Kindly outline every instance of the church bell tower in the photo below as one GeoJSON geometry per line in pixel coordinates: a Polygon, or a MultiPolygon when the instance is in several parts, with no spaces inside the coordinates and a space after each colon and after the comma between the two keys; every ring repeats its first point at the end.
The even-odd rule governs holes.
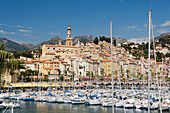
{"type": "Polygon", "coordinates": [[[71,30],[70,25],[68,25],[67,34],[66,41],[66,45],[71,46],[72,46],[72,40],[73,40],[71,36],[71,30]]]}

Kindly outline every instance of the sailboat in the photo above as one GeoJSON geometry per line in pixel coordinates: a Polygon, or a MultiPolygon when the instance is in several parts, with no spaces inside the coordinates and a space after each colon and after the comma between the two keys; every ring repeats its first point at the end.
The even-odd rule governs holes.
{"type": "Polygon", "coordinates": [[[162,97],[161,93],[160,95],[161,91],[161,83],[164,72],[163,74],[163,57],[162,59],[162,75],[160,79],[160,83],[159,94],[159,108],[157,108],[161,111],[160,112],[169,110],[169,105],[164,101],[164,97],[162,97]],[[161,101],[162,98],[162,103],[161,101]]]}
{"type": "MultiPolygon", "coordinates": [[[[108,98],[104,100],[103,99],[102,106],[105,107],[112,107],[112,113],[114,113],[114,102],[118,100],[116,99],[114,99],[114,87],[113,83],[114,85],[113,80],[113,45],[112,32],[112,21],[110,21],[110,31],[111,45],[111,69],[112,83],[112,91],[111,98],[112,99],[108,98]]],[[[115,54],[115,51],[114,52],[115,54]]]]}

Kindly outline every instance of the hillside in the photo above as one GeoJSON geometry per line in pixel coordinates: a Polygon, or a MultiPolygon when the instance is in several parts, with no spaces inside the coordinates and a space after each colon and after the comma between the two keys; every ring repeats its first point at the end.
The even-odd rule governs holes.
{"type": "Polygon", "coordinates": [[[34,48],[34,45],[27,43],[22,43],[22,45],[31,50],[34,48]]]}
{"type": "MultiPolygon", "coordinates": [[[[5,50],[8,51],[21,51],[36,50],[41,49],[41,48],[44,44],[48,44],[53,45],[59,44],[59,39],[63,40],[62,41],[63,46],[66,42],[66,41],[59,37],[53,37],[55,38],[51,38],[50,40],[42,42],[39,44],[35,46],[34,46],[31,44],[26,43],[20,44],[18,43],[5,38],[0,38],[0,43],[5,43],[3,42],[7,43],[5,45],[5,50]]],[[[80,35],[78,37],[77,35],[74,39],[73,37],[73,45],[74,45],[79,41],[93,42],[94,39],[93,36],[86,36],[88,35],[84,36],[80,35]]]]}
{"type": "Polygon", "coordinates": [[[85,35],[87,36],[78,35],[80,36],[75,36],[77,37],[73,38],[73,45],[74,45],[79,41],[83,41],[81,42],[86,41],[86,43],[89,42],[93,42],[94,38],[92,35],[90,36],[85,35]]]}
{"type": "Polygon", "coordinates": [[[50,40],[42,42],[39,44],[35,46],[34,47],[33,49],[35,50],[40,49],[41,49],[41,48],[44,44],[48,44],[53,45],[59,44],[59,40],[61,39],[62,40],[62,44],[65,44],[65,41],[59,37],[53,37],[55,38],[51,38],[50,40]]]}
{"type": "Polygon", "coordinates": [[[170,32],[165,32],[167,33],[164,33],[156,37],[155,38],[155,42],[158,42],[160,38],[161,38],[165,37],[170,36],[170,32]]]}
{"type": "MultiPolygon", "coordinates": [[[[63,46],[64,44],[67,42],[59,37],[55,37],[53,38],[49,39],[51,40],[45,41],[33,47],[35,48],[32,49],[36,50],[39,49],[45,44],[49,44],[54,45],[59,44],[59,39],[63,40],[62,41],[63,46]]],[[[74,39],[73,37],[73,45],[74,45],[79,41],[93,42],[94,39],[93,36],[86,36],[88,35],[84,36],[80,35],[78,37],[77,35],[74,39]]]]}
{"type": "Polygon", "coordinates": [[[170,44],[170,35],[169,35],[159,38],[159,43],[162,44],[170,44]]]}
{"type": "Polygon", "coordinates": [[[0,43],[5,43],[5,48],[4,46],[6,52],[7,51],[27,51],[30,49],[25,46],[15,42],[2,37],[0,37],[0,43]]]}
{"type": "Polygon", "coordinates": [[[116,44],[118,44],[126,42],[127,40],[121,37],[118,37],[116,40],[116,44]]]}
{"type": "MultiPolygon", "coordinates": [[[[0,37],[0,43],[5,43],[3,42],[7,43],[5,45],[5,50],[8,51],[24,51],[33,50],[42,49],[40,48],[44,45],[42,44],[49,44],[54,45],[59,44],[59,39],[63,40],[62,41],[63,46],[66,43],[65,40],[61,39],[63,38],[57,37],[51,38],[50,40],[42,42],[39,44],[35,46],[31,44],[26,43],[20,44],[18,43],[5,38],[0,37]]],[[[155,36],[155,41],[158,43],[160,43],[164,45],[166,44],[170,44],[170,33],[164,33],[160,35],[156,37],[155,36]]],[[[86,43],[91,42],[93,42],[94,38],[93,36],[89,36],[85,35],[86,36],[80,35],[78,37],[77,35],[74,39],[73,37],[73,45],[74,45],[79,41],[83,41],[81,42],[85,41],[86,43]]],[[[119,36],[116,40],[117,45],[119,43],[123,43],[127,41],[126,39],[120,37],[119,36]]],[[[102,38],[106,36],[104,36],[100,37],[99,35],[99,39],[104,39],[102,38]]]]}

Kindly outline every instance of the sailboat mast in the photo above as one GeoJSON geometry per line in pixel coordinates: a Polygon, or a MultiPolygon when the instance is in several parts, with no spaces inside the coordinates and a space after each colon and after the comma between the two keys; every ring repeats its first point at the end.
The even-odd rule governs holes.
{"type": "Polygon", "coordinates": [[[153,24],[151,19],[151,23],[152,33],[152,39],[154,52],[154,56],[155,64],[156,74],[155,87],[155,98],[156,96],[156,86],[157,86],[159,90],[159,84],[158,77],[157,68],[156,55],[155,43],[153,29],[153,24]]]}
{"type": "Polygon", "coordinates": [[[113,48],[112,41],[113,43],[112,34],[112,21],[110,21],[110,31],[111,45],[111,68],[112,82],[112,113],[114,113],[114,94],[113,81],[113,48]]]}
{"type": "Polygon", "coordinates": [[[150,44],[151,32],[150,34],[151,30],[150,32],[151,28],[151,10],[149,10],[149,40],[148,53],[148,113],[150,113],[150,73],[151,75],[150,68],[150,44]]]}

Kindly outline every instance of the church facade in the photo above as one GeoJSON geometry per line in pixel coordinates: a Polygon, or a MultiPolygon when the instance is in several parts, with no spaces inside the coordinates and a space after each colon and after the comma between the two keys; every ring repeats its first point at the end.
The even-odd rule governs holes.
{"type": "Polygon", "coordinates": [[[64,58],[69,57],[76,56],[78,52],[78,48],[77,46],[73,46],[73,40],[71,34],[71,30],[70,25],[68,25],[67,34],[66,41],[66,45],[62,45],[61,42],[61,40],[59,40],[59,44],[57,45],[52,45],[44,44],[42,47],[42,54],[41,58],[44,59],[50,59],[56,56],[61,56],[59,57],[64,58]]]}

